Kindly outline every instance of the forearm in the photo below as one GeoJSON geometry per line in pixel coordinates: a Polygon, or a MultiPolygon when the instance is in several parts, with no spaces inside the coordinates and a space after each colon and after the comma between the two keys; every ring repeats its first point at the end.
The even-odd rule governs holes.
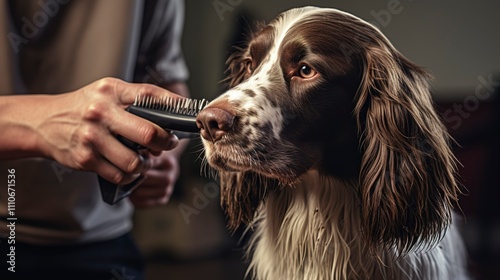
{"type": "Polygon", "coordinates": [[[32,157],[45,156],[40,146],[41,140],[37,128],[44,116],[46,110],[50,110],[50,100],[54,96],[40,95],[15,95],[11,96],[0,96],[0,160],[13,159],[28,157],[32,157]]]}

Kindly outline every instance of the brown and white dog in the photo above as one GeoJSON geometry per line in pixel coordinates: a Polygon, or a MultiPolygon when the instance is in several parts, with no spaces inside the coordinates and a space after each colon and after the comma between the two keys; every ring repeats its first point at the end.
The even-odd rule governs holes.
{"type": "Polygon", "coordinates": [[[380,31],[370,24],[352,15],[333,9],[305,7],[284,12],[252,37],[246,48],[240,49],[228,59],[230,89],[212,102],[198,115],[197,122],[200,128],[208,164],[219,171],[222,203],[227,212],[231,229],[245,222],[255,229],[248,251],[252,256],[249,272],[252,278],[273,280],[284,279],[467,279],[464,248],[456,227],[452,222],[452,207],[460,192],[455,177],[457,163],[449,146],[449,136],[434,109],[429,92],[429,75],[400,54],[380,31]]]}

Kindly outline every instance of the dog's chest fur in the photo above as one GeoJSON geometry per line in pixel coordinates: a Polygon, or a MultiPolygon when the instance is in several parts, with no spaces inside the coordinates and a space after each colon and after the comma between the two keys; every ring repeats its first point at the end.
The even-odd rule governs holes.
{"type": "Polygon", "coordinates": [[[260,208],[256,220],[255,231],[250,247],[254,252],[250,265],[252,269],[250,273],[258,279],[278,280],[307,279],[315,280],[320,279],[451,279],[447,272],[434,265],[438,263],[445,263],[446,255],[453,249],[452,238],[456,235],[454,225],[450,228],[449,233],[436,248],[397,258],[395,251],[380,250],[376,255],[368,249],[363,242],[359,217],[360,205],[353,189],[357,185],[353,182],[343,182],[333,178],[323,177],[316,171],[312,170],[303,176],[300,182],[293,188],[288,188],[270,194],[260,208]]]}

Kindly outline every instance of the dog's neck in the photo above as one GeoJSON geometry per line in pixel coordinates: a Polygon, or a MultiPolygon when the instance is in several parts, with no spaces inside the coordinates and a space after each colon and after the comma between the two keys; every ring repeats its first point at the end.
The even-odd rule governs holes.
{"type": "Polygon", "coordinates": [[[390,255],[383,251],[379,256],[374,256],[365,245],[361,236],[360,215],[360,202],[357,196],[357,184],[353,182],[344,182],[328,177],[321,177],[317,171],[310,171],[301,178],[302,180],[294,186],[270,193],[259,210],[256,228],[251,245],[253,256],[250,267],[257,279],[382,279],[389,276],[383,277],[380,269],[381,261],[385,262],[390,255]]]}
{"type": "Polygon", "coordinates": [[[251,265],[258,279],[281,279],[308,279],[309,275],[315,279],[347,279],[348,271],[358,271],[358,268],[350,268],[351,263],[349,259],[353,256],[362,256],[362,254],[351,252],[355,250],[363,251],[362,245],[358,243],[359,237],[354,235],[360,232],[359,211],[359,203],[356,195],[355,186],[329,178],[321,178],[316,171],[310,171],[302,177],[301,181],[292,188],[287,188],[269,194],[259,212],[258,227],[255,233],[254,255],[251,265]]]}

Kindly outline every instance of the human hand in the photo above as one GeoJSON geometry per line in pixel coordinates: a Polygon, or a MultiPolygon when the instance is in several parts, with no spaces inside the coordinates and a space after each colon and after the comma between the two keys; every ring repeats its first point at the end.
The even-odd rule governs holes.
{"type": "Polygon", "coordinates": [[[40,137],[39,146],[43,154],[70,168],[95,172],[106,180],[116,184],[127,184],[137,177],[140,173],[149,168],[149,164],[140,155],[124,146],[115,136],[120,135],[153,151],[169,150],[177,146],[178,141],[176,137],[155,124],[127,112],[124,109],[133,103],[137,95],[145,96],[162,97],[175,94],[150,84],[132,84],[113,78],[104,78],[75,91],[70,93],[52,96],[46,105],[48,114],[37,123],[36,130],[40,137]]]}
{"type": "Polygon", "coordinates": [[[179,177],[180,171],[180,166],[177,157],[171,152],[165,152],[150,154],[145,156],[148,160],[150,164],[150,169],[142,173],[146,178],[142,183],[130,196],[130,201],[138,208],[142,208],[159,205],[166,204],[169,200],[173,192],[175,183],[179,177]]]}

